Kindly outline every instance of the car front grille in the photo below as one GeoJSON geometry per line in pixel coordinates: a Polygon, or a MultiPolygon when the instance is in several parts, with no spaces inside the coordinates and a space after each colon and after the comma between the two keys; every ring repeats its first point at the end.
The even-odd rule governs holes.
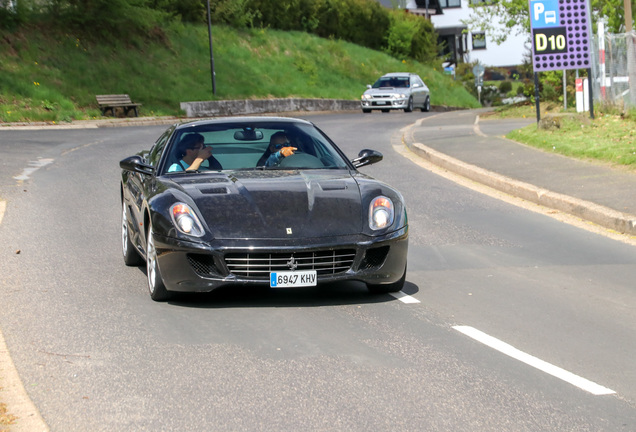
{"type": "Polygon", "coordinates": [[[271,271],[308,270],[316,270],[318,275],[334,275],[348,271],[352,266],[356,253],[354,249],[285,253],[230,253],[225,256],[225,262],[231,274],[242,277],[268,280],[271,271]]]}

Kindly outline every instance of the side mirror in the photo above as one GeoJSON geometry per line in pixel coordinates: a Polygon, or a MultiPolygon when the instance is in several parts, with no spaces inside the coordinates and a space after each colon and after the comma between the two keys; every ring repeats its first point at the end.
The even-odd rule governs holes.
{"type": "Polygon", "coordinates": [[[149,175],[153,175],[155,171],[154,167],[146,163],[141,156],[136,155],[127,158],[120,161],[120,167],[124,170],[149,175]]]}
{"type": "Polygon", "coordinates": [[[367,87],[367,89],[371,89],[372,87],[373,86],[369,84],[365,87],[367,87]]]}
{"type": "Polygon", "coordinates": [[[420,84],[416,83],[414,83],[413,86],[413,88],[419,88],[420,86],[420,84]]]}
{"type": "Polygon", "coordinates": [[[351,161],[355,168],[359,168],[364,166],[373,164],[381,161],[383,158],[383,154],[377,151],[368,149],[363,149],[365,150],[361,150],[357,158],[356,158],[351,161]]]}

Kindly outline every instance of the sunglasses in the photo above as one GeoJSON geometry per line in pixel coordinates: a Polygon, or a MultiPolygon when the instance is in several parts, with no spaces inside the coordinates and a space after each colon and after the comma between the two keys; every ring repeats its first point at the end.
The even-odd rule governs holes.
{"type": "Polygon", "coordinates": [[[291,143],[289,141],[285,141],[287,142],[276,144],[275,143],[274,148],[278,150],[282,148],[282,147],[286,147],[291,146],[291,143]]]}

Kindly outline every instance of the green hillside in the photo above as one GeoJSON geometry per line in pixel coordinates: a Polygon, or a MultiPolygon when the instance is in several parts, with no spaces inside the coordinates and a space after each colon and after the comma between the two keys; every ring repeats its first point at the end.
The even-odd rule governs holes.
{"type": "Polygon", "coordinates": [[[179,103],[186,101],[275,98],[296,97],[349,99],[358,100],[365,87],[385,72],[408,71],[418,73],[431,88],[431,104],[461,107],[479,107],[478,103],[460,83],[443,74],[440,66],[427,65],[408,60],[401,61],[383,53],[338,40],[330,40],[299,32],[284,32],[266,29],[241,30],[219,26],[213,27],[213,44],[216,75],[216,97],[212,93],[207,27],[180,24],[142,42],[130,42],[117,38],[102,43],[82,40],[70,34],[50,34],[37,28],[12,33],[0,31],[0,122],[33,121],[50,121],[61,122],[102,116],[95,101],[95,94],[129,93],[134,101],[143,104],[140,116],[180,115],[179,103]]]}

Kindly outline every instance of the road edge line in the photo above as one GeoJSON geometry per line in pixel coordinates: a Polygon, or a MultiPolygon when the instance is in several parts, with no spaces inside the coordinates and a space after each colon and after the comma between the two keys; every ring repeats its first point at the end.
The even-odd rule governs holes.
{"type": "MultiPolygon", "coordinates": [[[[0,402],[5,404],[10,415],[16,417],[16,421],[8,425],[11,432],[48,432],[49,429],[36,406],[30,398],[27,393],[17,370],[12,360],[1,329],[0,330],[0,402]]],[[[7,201],[0,200],[0,223],[1,225],[7,206],[7,201]]]]}

